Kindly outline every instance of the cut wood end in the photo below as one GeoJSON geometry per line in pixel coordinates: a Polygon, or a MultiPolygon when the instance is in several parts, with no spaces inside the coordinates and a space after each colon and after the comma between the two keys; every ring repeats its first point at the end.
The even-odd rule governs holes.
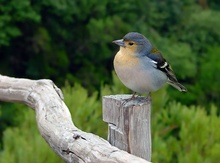
{"type": "Polygon", "coordinates": [[[134,106],[138,106],[147,105],[151,104],[151,100],[150,100],[146,97],[142,96],[138,96],[133,99],[129,100],[132,96],[133,95],[127,94],[120,94],[116,95],[113,95],[103,96],[103,99],[110,99],[115,100],[121,103],[121,105],[123,105],[125,107],[134,106]]]}

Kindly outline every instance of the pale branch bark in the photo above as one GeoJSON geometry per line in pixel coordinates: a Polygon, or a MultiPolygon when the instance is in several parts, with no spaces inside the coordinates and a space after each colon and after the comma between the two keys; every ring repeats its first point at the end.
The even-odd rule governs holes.
{"type": "Polygon", "coordinates": [[[84,163],[99,163],[103,162],[108,163],[128,163],[145,163],[149,162],[145,160],[130,154],[115,147],[111,145],[105,140],[93,134],[84,132],[75,127],[72,121],[70,113],[67,107],[63,101],[63,97],[62,93],[59,88],[57,88],[53,82],[49,80],[40,80],[18,79],[0,75],[0,100],[10,102],[18,102],[23,103],[34,109],[36,113],[36,119],[39,130],[42,136],[50,146],[61,158],[67,162],[84,163]]]}

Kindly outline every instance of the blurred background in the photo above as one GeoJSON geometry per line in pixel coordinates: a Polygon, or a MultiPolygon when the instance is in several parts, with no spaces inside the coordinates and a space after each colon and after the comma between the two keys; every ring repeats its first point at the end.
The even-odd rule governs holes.
{"type": "MultiPolygon", "coordinates": [[[[119,48],[111,42],[122,37],[129,32],[134,31],[144,34],[157,47],[172,66],[179,81],[188,89],[188,93],[182,93],[169,86],[165,85],[162,89],[152,94],[152,120],[153,162],[190,162],[218,163],[220,158],[220,120],[219,116],[220,108],[220,1],[216,0],[104,0],[46,0],[42,1],[36,0],[0,0],[0,74],[19,78],[42,79],[47,78],[53,80],[63,91],[66,103],[69,108],[76,126],[85,131],[94,133],[104,138],[107,138],[107,125],[102,120],[101,99],[103,95],[133,93],[123,86],[116,76],[113,70],[113,58],[119,48]]],[[[38,132],[33,111],[22,104],[1,103],[0,103],[0,163],[29,162],[39,163],[50,162],[63,162],[48,146],[38,132]]]]}

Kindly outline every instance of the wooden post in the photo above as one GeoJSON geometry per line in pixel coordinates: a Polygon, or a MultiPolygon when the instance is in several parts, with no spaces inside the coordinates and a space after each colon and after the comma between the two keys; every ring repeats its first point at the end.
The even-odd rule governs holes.
{"type": "Polygon", "coordinates": [[[112,95],[108,96],[103,96],[103,120],[108,123],[108,141],[113,145],[132,154],[145,159],[151,162],[151,139],[150,118],[150,109],[151,103],[146,100],[145,97],[139,97],[127,102],[123,102],[127,99],[131,97],[131,95],[112,95]]]}

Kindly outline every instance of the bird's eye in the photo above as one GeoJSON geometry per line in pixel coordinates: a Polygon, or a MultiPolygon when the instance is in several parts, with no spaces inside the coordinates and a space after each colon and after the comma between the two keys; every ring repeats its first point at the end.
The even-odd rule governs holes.
{"type": "Polygon", "coordinates": [[[133,42],[129,42],[129,44],[131,47],[134,43],[133,42]]]}

